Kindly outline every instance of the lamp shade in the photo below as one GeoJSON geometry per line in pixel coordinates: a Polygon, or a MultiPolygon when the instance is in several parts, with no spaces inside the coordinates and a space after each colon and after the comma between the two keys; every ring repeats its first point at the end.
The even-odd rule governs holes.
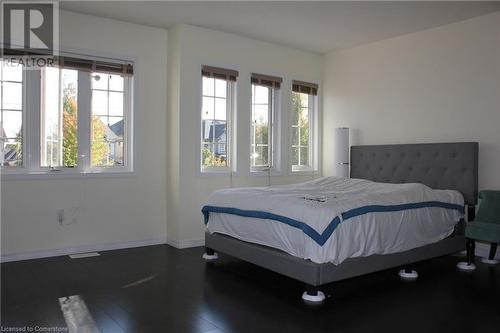
{"type": "Polygon", "coordinates": [[[334,129],[334,176],[345,178],[349,178],[349,128],[340,127],[334,129]]]}

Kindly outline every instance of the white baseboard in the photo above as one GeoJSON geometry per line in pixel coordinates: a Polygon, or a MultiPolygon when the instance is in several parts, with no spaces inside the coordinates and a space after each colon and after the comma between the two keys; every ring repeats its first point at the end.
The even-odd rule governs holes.
{"type": "Polygon", "coordinates": [[[205,242],[204,238],[202,239],[196,239],[180,240],[172,239],[167,237],[167,239],[166,243],[178,249],[182,249],[186,248],[204,246],[205,242]]]}
{"type": "Polygon", "coordinates": [[[129,241],[94,245],[96,244],[54,249],[8,254],[2,254],[0,261],[1,263],[7,262],[24,260],[42,258],[58,256],[67,255],[85,252],[94,252],[130,248],[162,244],[166,244],[166,238],[164,237],[135,241],[129,241]]]}

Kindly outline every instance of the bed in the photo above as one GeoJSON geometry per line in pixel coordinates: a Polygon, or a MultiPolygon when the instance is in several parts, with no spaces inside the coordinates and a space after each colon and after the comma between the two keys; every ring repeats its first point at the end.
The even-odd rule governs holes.
{"type": "Polygon", "coordinates": [[[477,177],[478,143],[440,143],[436,144],[421,144],[358,146],[351,147],[351,179],[323,178],[306,183],[297,188],[292,185],[270,188],[228,189],[215,194],[203,209],[207,230],[205,234],[206,260],[217,259],[216,251],[244,260],[306,283],[303,299],[310,302],[321,302],[325,296],[317,289],[323,284],[399,266],[405,267],[401,275],[413,278],[417,275],[410,267],[412,263],[457,252],[464,249],[463,222],[457,222],[466,212],[471,221],[477,201],[477,177]],[[378,241],[366,242],[372,238],[378,241]]]}

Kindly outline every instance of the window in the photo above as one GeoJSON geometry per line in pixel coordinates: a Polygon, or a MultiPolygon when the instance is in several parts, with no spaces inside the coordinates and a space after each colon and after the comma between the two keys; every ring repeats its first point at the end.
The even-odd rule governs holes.
{"type": "Polygon", "coordinates": [[[292,150],[291,155],[292,171],[314,170],[314,145],[315,139],[314,134],[315,105],[317,90],[317,85],[294,81],[292,95],[292,150]]]}
{"type": "Polygon", "coordinates": [[[273,148],[275,115],[274,117],[275,101],[275,90],[279,89],[282,81],[281,78],[258,74],[253,73],[251,77],[252,86],[251,115],[250,148],[250,165],[252,171],[256,171],[265,170],[273,167],[273,160],[274,153],[273,148]]]}
{"type": "Polygon", "coordinates": [[[0,165],[3,167],[18,167],[23,165],[23,113],[24,108],[23,97],[23,69],[21,65],[13,66],[7,66],[0,58],[0,148],[1,152],[0,157],[0,165]]]}
{"type": "Polygon", "coordinates": [[[78,154],[78,119],[77,115],[78,109],[77,97],[78,87],[78,71],[49,67],[41,68],[41,141],[41,166],[53,168],[58,167],[76,167],[78,154]]]}
{"type": "Polygon", "coordinates": [[[251,130],[251,168],[266,168],[272,166],[272,121],[273,117],[272,106],[273,93],[271,88],[261,86],[252,84],[252,107],[251,130]]]}
{"type": "Polygon", "coordinates": [[[202,167],[228,167],[227,144],[228,120],[228,82],[225,80],[203,77],[202,125],[202,167]]]}
{"type": "Polygon", "coordinates": [[[125,62],[106,62],[84,58],[77,58],[61,56],[59,66],[25,70],[13,66],[17,59],[4,59],[1,67],[0,76],[2,87],[0,95],[2,158],[2,172],[7,171],[7,166],[22,166],[17,173],[42,173],[56,171],[64,173],[97,172],[123,172],[132,171],[132,139],[132,82],[133,66],[125,62]],[[26,95],[26,108],[24,108],[23,95],[26,95]],[[23,137],[22,127],[30,128],[25,132],[23,137]],[[31,157],[23,162],[22,155],[31,157]]]}
{"type": "Polygon", "coordinates": [[[203,66],[202,71],[202,104],[201,127],[201,167],[202,171],[219,170],[230,168],[230,152],[232,107],[233,84],[236,80],[238,72],[214,67],[203,66]]]}
{"type": "Polygon", "coordinates": [[[112,75],[104,73],[93,73],[92,78],[92,93],[91,148],[91,166],[103,167],[120,166],[124,166],[124,140],[125,120],[124,103],[125,93],[124,78],[119,75],[112,75]]]}

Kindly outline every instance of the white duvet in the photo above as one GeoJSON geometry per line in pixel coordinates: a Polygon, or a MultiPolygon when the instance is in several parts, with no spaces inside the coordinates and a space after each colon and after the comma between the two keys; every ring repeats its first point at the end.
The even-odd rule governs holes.
{"type": "Polygon", "coordinates": [[[203,210],[208,220],[207,227],[209,232],[225,234],[243,240],[276,248],[295,256],[321,263],[330,262],[338,264],[348,258],[400,252],[436,242],[447,237],[453,232],[455,224],[463,217],[464,199],[459,192],[448,190],[433,190],[423,184],[396,184],[378,183],[366,180],[328,177],[298,184],[266,187],[236,188],[214,191],[203,210]]]}

